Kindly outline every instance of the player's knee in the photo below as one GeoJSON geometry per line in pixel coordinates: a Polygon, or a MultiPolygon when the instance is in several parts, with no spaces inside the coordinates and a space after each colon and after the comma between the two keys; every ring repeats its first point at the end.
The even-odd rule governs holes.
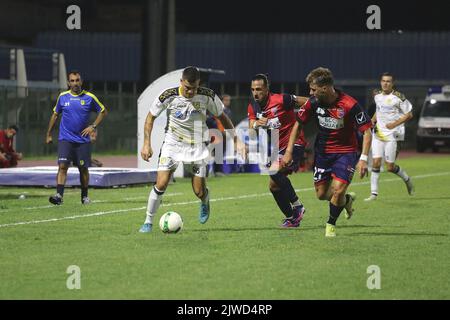
{"type": "Polygon", "coordinates": [[[59,171],[61,172],[65,172],[65,173],[67,172],[69,168],[68,164],[60,164],[59,167],[59,171]]]}
{"type": "Polygon", "coordinates": [[[157,181],[155,184],[155,186],[159,191],[164,192],[165,192],[166,189],[168,184],[166,181],[157,181]]]}
{"type": "Polygon", "coordinates": [[[372,167],[376,169],[380,169],[381,165],[381,158],[374,158],[373,160],[372,167]]]}

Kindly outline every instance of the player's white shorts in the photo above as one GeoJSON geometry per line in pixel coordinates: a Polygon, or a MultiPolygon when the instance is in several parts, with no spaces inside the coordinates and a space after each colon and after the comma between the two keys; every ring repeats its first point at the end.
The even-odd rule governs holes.
{"type": "Polygon", "coordinates": [[[165,141],[162,146],[159,158],[157,171],[175,171],[179,164],[181,162],[188,165],[188,170],[190,170],[193,175],[200,177],[206,177],[207,170],[207,159],[209,155],[209,151],[205,143],[193,144],[193,145],[181,142],[167,142],[165,141]]]}
{"type": "Polygon", "coordinates": [[[372,147],[372,157],[375,158],[384,158],[386,162],[393,163],[395,162],[397,150],[397,142],[396,140],[390,141],[382,141],[377,138],[373,135],[371,149],[372,147]]]}

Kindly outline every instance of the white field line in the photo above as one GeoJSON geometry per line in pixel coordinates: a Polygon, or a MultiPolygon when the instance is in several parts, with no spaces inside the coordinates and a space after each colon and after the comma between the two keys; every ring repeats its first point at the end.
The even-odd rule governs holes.
{"type": "MultiPolygon", "coordinates": [[[[24,210],[33,210],[51,208],[57,207],[54,205],[45,205],[43,206],[38,206],[21,208],[24,210]]],[[[132,197],[124,198],[122,199],[126,201],[135,200],[139,200],[139,199],[143,200],[148,199],[148,196],[140,196],[138,197],[132,197]]],[[[179,192],[177,193],[169,193],[164,195],[164,197],[183,195],[184,193],[179,192]]],[[[103,203],[108,202],[107,200],[93,200],[92,203],[103,203]]],[[[1,210],[0,213],[4,213],[12,211],[16,211],[7,209],[5,210],[1,210]]],[[[35,195],[34,192],[33,195],[35,195]]]]}
{"type": "MultiPolygon", "coordinates": [[[[13,226],[33,224],[52,222],[60,221],[65,220],[72,220],[76,219],[96,216],[100,216],[117,213],[123,213],[133,211],[145,210],[147,207],[139,207],[135,208],[132,208],[99,212],[82,215],[78,215],[56,218],[47,219],[43,220],[34,220],[3,224],[0,224],[0,228],[13,226]]],[[[234,200],[244,199],[251,198],[255,198],[263,196],[268,196],[272,193],[261,193],[259,194],[251,194],[238,196],[224,197],[209,200],[212,202],[234,200]]],[[[439,172],[441,173],[436,173],[413,176],[413,180],[426,178],[433,177],[437,177],[450,175],[450,172],[439,172]]],[[[199,204],[198,200],[194,201],[190,201],[174,203],[164,204],[160,205],[163,207],[168,206],[178,206],[182,205],[199,204]]],[[[398,178],[384,179],[380,181],[384,182],[398,182],[402,181],[398,178]]],[[[352,186],[357,186],[370,184],[370,181],[352,183],[352,186]]],[[[301,189],[296,189],[295,188],[296,192],[305,191],[313,191],[315,188],[303,188],[301,189]]]]}

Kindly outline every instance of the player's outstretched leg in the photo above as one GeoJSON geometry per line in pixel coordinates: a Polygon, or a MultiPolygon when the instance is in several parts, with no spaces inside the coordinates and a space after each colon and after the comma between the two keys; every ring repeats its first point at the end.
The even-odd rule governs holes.
{"type": "Polygon", "coordinates": [[[162,196],[165,192],[160,190],[154,185],[149,195],[147,209],[146,214],[146,218],[143,225],[141,227],[139,231],[139,232],[144,233],[148,233],[152,231],[153,219],[153,217],[156,213],[162,201],[162,196]]]}

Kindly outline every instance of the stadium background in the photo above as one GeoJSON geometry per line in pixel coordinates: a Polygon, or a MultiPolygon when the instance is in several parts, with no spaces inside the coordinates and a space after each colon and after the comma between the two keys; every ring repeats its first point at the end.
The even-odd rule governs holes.
{"type": "Polygon", "coordinates": [[[55,153],[56,146],[43,144],[49,115],[60,89],[55,81],[57,65],[56,53],[64,54],[67,70],[76,69],[81,71],[85,80],[85,88],[93,91],[111,111],[106,122],[100,127],[95,152],[132,154],[136,152],[137,113],[136,100],[142,90],[155,79],[166,72],[189,65],[224,70],[225,75],[211,75],[208,85],[220,94],[227,93],[232,96],[233,123],[237,123],[245,117],[249,94],[249,79],[257,72],[269,73],[273,92],[286,92],[306,95],[308,93],[304,78],[311,69],[320,65],[332,68],[336,78],[336,85],[358,99],[362,105],[369,106],[372,89],[378,87],[378,75],[387,70],[398,77],[397,86],[414,105],[414,120],[407,123],[406,148],[414,149],[418,115],[428,88],[450,83],[450,29],[439,1],[431,1],[424,7],[413,6],[404,1],[378,1],[382,15],[381,30],[370,31],[366,27],[368,1],[352,1],[343,3],[325,2],[326,11],[317,4],[282,1],[275,5],[254,1],[241,2],[236,1],[218,2],[214,5],[207,1],[184,2],[155,0],[141,1],[67,1],[51,0],[43,2],[4,0],[0,12],[0,128],[15,122],[23,129],[17,137],[16,148],[28,156],[50,155],[55,153]],[[18,85],[11,70],[11,52],[17,49],[24,49],[28,87],[25,92],[18,85]],[[65,21],[69,15],[64,11],[72,3],[81,7],[81,30],[67,30],[65,21]]]}

